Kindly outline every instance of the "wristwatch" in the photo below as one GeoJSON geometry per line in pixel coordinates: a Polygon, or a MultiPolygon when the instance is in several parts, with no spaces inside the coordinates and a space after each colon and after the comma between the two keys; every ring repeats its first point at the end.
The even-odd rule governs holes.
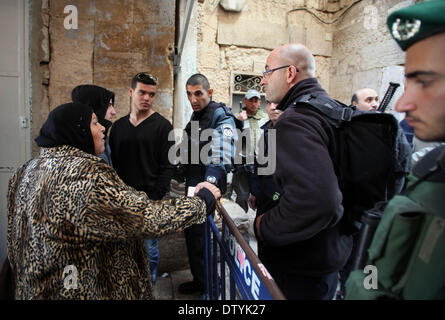
{"type": "Polygon", "coordinates": [[[217,180],[215,176],[207,176],[206,181],[215,185],[216,185],[216,182],[217,180]]]}

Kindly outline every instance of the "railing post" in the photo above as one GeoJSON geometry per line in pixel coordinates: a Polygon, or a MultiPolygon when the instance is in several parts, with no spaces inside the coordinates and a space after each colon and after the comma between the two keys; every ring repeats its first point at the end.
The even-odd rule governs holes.
{"type": "Polygon", "coordinates": [[[206,301],[211,299],[210,294],[210,289],[211,285],[210,280],[210,273],[209,254],[208,249],[210,246],[210,229],[209,220],[207,219],[204,223],[204,250],[205,272],[205,297],[206,301]]]}
{"type": "Polygon", "coordinates": [[[237,290],[243,299],[286,299],[264,266],[250,247],[246,240],[241,234],[230,217],[227,213],[222,205],[218,202],[217,209],[222,218],[222,235],[218,230],[211,215],[205,223],[205,241],[204,245],[205,249],[206,291],[206,299],[226,299],[226,271],[225,273],[226,263],[229,268],[230,292],[230,299],[235,301],[237,290]],[[218,244],[220,247],[219,253],[220,265],[220,275],[218,275],[218,244]]]}

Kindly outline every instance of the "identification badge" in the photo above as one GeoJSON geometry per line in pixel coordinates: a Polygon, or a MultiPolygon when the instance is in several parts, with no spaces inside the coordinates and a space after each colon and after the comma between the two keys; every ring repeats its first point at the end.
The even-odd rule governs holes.
{"type": "Polygon", "coordinates": [[[187,197],[194,197],[194,194],[196,187],[188,187],[187,190],[187,197]]]}

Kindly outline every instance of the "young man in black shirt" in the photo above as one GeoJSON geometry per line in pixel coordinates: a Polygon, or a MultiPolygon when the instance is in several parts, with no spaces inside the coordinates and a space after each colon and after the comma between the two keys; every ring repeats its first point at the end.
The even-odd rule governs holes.
{"type": "MultiPolygon", "coordinates": [[[[133,78],[130,90],[131,102],[131,113],[121,118],[114,123],[110,133],[110,143],[113,165],[119,175],[125,183],[140,191],[144,191],[151,200],[161,200],[170,189],[170,181],[173,174],[173,168],[168,159],[168,151],[174,142],[168,140],[168,135],[173,128],[170,122],[158,113],[154,111],[152,107],[157,93],[157,77],[142,71],[133,78]]],[[[151,239],[146,241],[150,262],[153,284],[156,282],[156,274],[159,257],[157,239],[151,239]]]]}

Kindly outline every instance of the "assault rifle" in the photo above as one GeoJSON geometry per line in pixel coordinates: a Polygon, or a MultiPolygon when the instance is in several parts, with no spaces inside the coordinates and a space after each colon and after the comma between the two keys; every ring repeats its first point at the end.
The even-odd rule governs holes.
{"type": "Polygon", "coordinates": [[[394,95],[397,89],[400,85],[399,83],[395,83],[391,82],[390,81],[389,86],[379,106],[376,111],[382,113],[384,113],[386,109],[394,95]]]}

